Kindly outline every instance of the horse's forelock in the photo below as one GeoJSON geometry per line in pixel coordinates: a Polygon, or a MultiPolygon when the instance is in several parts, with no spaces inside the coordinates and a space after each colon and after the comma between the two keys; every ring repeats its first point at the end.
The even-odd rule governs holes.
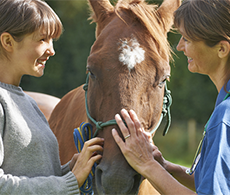
{"type": "Polygon", "coordinates": [[[126,10],[131,11],[144,27],[146,28],[150,35],[154,40],[158,50],[159,55],[164,61],[168,61],[168,56],[171,60],[172,59],[170,46],[167,40],[166,33],[168,33],[164,31],[164,25],[163,23],[158,16],[157,11],[157,5],[152,5],[148,4],[143,0],[119,0],[115,8],[115,12],[119,14],[119,11],[123,9],[124,10],[126,10]]]}

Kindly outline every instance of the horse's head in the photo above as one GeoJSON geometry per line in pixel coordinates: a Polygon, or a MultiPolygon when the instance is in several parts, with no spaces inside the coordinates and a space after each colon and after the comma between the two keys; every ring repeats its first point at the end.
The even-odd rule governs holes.
{"type": "MultiPolygon", "coordinates": [[[[165,0],[159,8],[153,5],[149,5],[142,0],[120,0],[115,7],[110,4],[109,0],[89,0],[93,13],[92,17],[93,21],[97,23],[96,36],[96,40],[91,49],[90,57],[88,57],[87,70],[90,72],[87,98],[90,116],[97,121],[105,122],[114,118],[115,114],[119,113],[122,108],[133,109],[137,114],[145,130],[150,132],[156,125],[161,115],[163,102],[164,90],[164,83],[170,75],[170,68],[169,64],[170,56],[170,48],[167,39],[167,33],[170,29],[173,21],[173,12],[180,5],[180,0],[165,0]]],[[[111,129],[115,127],[118,131],[118,126],[107,126],[98,132],[97,136],[105,138],[103,157],[96,170],[96,186],[99,194],[134,194],[137,192],[141,177],[129,165],[121,153],[112,136],[111,129]]],[[[94,126],[94,132],[96,127],[94,126]]]]}

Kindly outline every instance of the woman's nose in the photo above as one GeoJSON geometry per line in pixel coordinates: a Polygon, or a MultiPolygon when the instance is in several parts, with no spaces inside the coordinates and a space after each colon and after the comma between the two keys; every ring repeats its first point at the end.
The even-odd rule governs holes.
{"type": "Polygon", "coordinates": [[[183,51],[184,49],[183,38],[181,37],[180,41],[178,43],[177,47],[176,47],[178,51],[183,51]]]}
{"type": "Polygon", "coordinates": [[[53,45],[53,41],[50,41],[49,44],[49,48],[47,50],[47,54],[48,52],[49,56],[54,56],[55,55],[55,51],[53,45]]]}

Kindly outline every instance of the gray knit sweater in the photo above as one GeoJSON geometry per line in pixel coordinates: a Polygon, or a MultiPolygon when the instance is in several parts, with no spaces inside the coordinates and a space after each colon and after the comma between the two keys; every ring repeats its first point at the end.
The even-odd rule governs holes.
{"type": "Polygon", "coordinates": [[[55,194],[67,195],[68,194],[79,194],[79,190],[77,181],[73,173],[69,169],[68,164],[61,166],[59,156],[58,143],[47,122],[44,116],[39,109],[35,101],[23,92],[21,88],[11,85],[0,83],[0,194],[15,194],[19,195],[34,194],[38,195],[55,194]]]}

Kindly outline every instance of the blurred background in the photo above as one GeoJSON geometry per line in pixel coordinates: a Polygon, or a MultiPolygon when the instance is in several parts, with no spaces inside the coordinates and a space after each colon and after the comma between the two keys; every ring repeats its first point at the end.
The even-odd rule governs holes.
{"type": "MultiPolygon", "coordinates": [[[[171,77],[168,83],[168,87],[171,91],[173,99],[173,103],[171,107],[172,123],[170,130],[166,136],[162,136],[165,120],[154,137],[154,142],[162,152],[165,158],[176,163],[181,163],[188,166],[192,164],[193,157],[199,142],[202,136],[203,128],[213,110],[217,94],[217,90],[207,76],[190,73],[187,68],[187,59],[182,52],[177,52],[176,46],[180,38],[179,34],[169,32],[168,39],[175,53],[174,60],[171,64],[171,77]]],[[[61,37],[54,45],[56,55],[49,60],[46,67],[44,77],[38,78],[28,76],[24,76],[21,82],[21,86],[24,90],[40,92],[56,96],[60,98],[73,89],[85,83],[86,74],[86,63],[90,50],[91,46],[95,40],[95,24],[91,24],[88,19],[90,12],[87,4],[87,0],[45,0],[52,7],[62,20],[64,27],[64,31],[61,37]]],[[[163,0],[147,0],[148,3],[155,3],[160,5],[163,0]]],[[[115,0],[111,2],[115,4],[115,0]]]]}

